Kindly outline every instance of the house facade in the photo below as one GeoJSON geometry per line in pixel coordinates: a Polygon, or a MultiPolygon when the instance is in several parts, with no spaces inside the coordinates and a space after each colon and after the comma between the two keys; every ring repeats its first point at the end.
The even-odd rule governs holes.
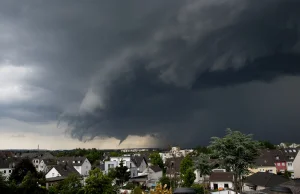
{"type": "MultiPolygon", "coordinates": [[[[70,165],[66,163],[64,164],[57,165],[51,168],[45,176],[46,180],[46,187],[47,189],[51,186],[58,183],[58,182],[62,181],[68,177],[69,175],[73,174],[79,176],[77,177],[81,177],[79,173],[74,167],[75,166],[70,165]]],[[[83,181],[82,182],[83,184],[83,181]]]]}
{"type": "Polygon", "coordinates": [[[293,162],[294,177],[292,178],[299,179],[300,179],[300,152],[298,152],[293,162]]]}
{"type": "Polygon", "coordinates": [[[57,164],[67,164],[73,166],[77,171],[80,175],[84,176],[88,176],[91,169],[91,164],[87,158],[85,157],[62,157],[57,159],[57,164]]]}
{"type": "Polygon", "coordinates": [[[229,172],[212,172],[209,179],[210,184],[210,188],[213,190],[229,189],[233,189],[233,173],[229,172]]]}
{"type": "Polygon", "coordinates": [[[104,172],[107,173],[109,172],[109,169],[114,168],[115,168],[120,165],[121,161],[122,161],[124,166],[128,166],[127,167],[130,172],[130,177],[134,177],[138,176],[138,168],[135,163],[130,156],[123,156],[121,157],[112,157],[111,156],[110,161],[105,161],[104,166],[104,172]]]}
{"type": "Polygon", "coordinates": [[[141,173],[144,174],[148,175],[147,186],[148,187],[150,187],[156,184],[160,179],[161,177],[162,179],[163,173],[162,169],[158,166],[151,166],[147,168],[141,173]]]}
{"type": "Polygon", "coordinates": [[[9,177],[13,170],[13,166],[12,163],[11,164],[8,160],[2,159],[0,159],[0,172],[3,177],[4,177],[7,181],[9,177]]]}

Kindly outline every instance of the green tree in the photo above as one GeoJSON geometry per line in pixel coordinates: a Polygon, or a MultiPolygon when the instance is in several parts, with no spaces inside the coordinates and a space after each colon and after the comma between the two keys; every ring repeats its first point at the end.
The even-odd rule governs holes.
{"type": "Polygon", "coordinates": [[[193,183],[196,177],[195,176],[193,168],[193,162],[190,156],[188,155],[181,161],[180,166],[180,176],[183,181],[183,185],[187,187],[190,187],[193,183]]]}
{"type": "Polygon", "coordinates": [[[166,176],[162,176],[159,180],[159,183],[161,183],[161,185],[164,185],[162,186],[167,185],[168,190],[171,186],[172,187],[170,178],[166,176]]]}
{"type": "Polygon", "coordinates": [[[200,153],[198,157],[195,159],[194,164],[194,168],[198,170],[199,170],[200,174],[200,178],[201,177],[203,176],[204,184],[204,189],[206,186],[206,177],[211,174],[212,170],[214,166],[215,165],[211,163],[209,155],[202,153],[200,153]]]}
{"type": "Polygon", "coordinates": [[[185,173],[182,178],[183,182],[183,186],[187,187],[191,187],[194,182],[194,181],[196,178],[196,176],[193,169],[191,168],[189,168],[185,173]]]}
{"type": "Polygon", "coordinates": [[[1,171],[0,173],[0,191],[4,193],[9,193],[9,187],[6,180],[5,181],[5,177],[3,175],[1,171]]]}
{"type": "Polygon", "coordinates": [[[222,138],[216,137],[212,137],[212,141],[210,147],[213,151],[214,155],[218,157],[219,161],[222,161],[223,165],[231,169],[234,175],[235,193],[240,192],[241,194],[242,188],[242,180],[243,176],[247,174],[249,168],[253,166],[255,160],[258,156],[259,144],[258,142],[253,140],[252,135],[247,135],[242,133],[238,131],[232,131],[231,129],[227,129],[227,134],[222,138]]]}
{"type": "Polygon", "coordinates": [[[158,152],[153,152],[155,153],[151,153],[149,157],[150,161],[153,166],[156,165],[158,165],[163,171],[165,174],[165,170],[163,161],[158,152]]]}
{"type": "Polygon", "coordinates": [[[110,178],[106,175],[101,172],[100,169],[96,168],[96,169],[90,171],[89,174],[89,175],[86,180],[85,190],[85,194],[111,194],[116,193],[114,188],[112,185],[112,179],[110,178]]]}
{"type": "Polygon", "coordinates": [[[39,188],[38,178],[33,174],[32,174],[29,170],[27,174],[23,179],[23,180],[18,189],[18,193],[27,194],[39,194],[46,193],[48,192],[44,189],[40,187],[39,188]]]}
{"type": "Polygon", "coordinates": [[[200,184],[193,184],[191,187],[195,190],[196,194],[204,194],[205,192],[204,186],[200,184]]]}
{"type": "Polygon", "coordinates": [[[35,177],[36,177],[37,173],[37,172],[31,161],[28,159],[22,159],[15,167],[11,174],[9,178],[10,181],[14,181],[17,183],[15,184],[20,184],[25,176],[26,176],[28,172],[31,172],[31,175],[35,177]]]}
{"type": "Polygon", "coordinates": [[[75,194],[79,192],[79,191],[82,187],[82,185],[80,181],[80,177],[76,174],[70,174],[67,178],[62,181],[56,186],[59,193],[64,194],[71,194],[75,193],[75,194]]]}
{"type": "Polygon", "coordinates": [[[123,160],[121,160],[120,164],[115,169],[116,172],[115,173],[116,178],[120,186],[124,186],[122,185],[129,180],[130,176],[130,171],[128,171],[128,167],[125,165],[124,164],[123,160]]]}
{"type": "Polygon", "coordinates": [[[139,187],[135,187],[133,191],[133,194],[143,194],[143,190],[139,187]]]}

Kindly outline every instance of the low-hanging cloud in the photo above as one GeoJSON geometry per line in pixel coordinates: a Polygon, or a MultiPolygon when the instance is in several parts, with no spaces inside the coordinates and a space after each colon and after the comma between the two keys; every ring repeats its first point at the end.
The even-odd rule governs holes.
{"type": "MultiPolygon", "coordinates": [[[[261,138],[268,138],[271,129],[278,132],[283,128],[288,128],[291,132],[296,130],[300,125],[294,116],[299,112],[295,107],[300,105],[296,97],[300,95],[295,89],[300,83],[298,76],[300,71],[300,48],[299,39],[300,3],[295,0],[252,1],[226,0],[201,0],[199,1],[152,1],[147,2],[132,1],[128,2],[84,3],[78,2],[71,4],[54,1],[43,4],[34,4],[23,7],[19,10],[29,23],[19,22],[25,29],[17,37],[31,37],[23,40],[23,45],[35,45],[30,47],[21,46],[17,53],[19,60],[26,61],[39,69],[40,74],[28,81],[31,85],[57,95],[47,99],[53,106],[40,105],[50,114],[49,119],[56,119],[52,113],[56,111],[59,116],[59,121],[67,124],[67,130],[73,137],[84,141],[98,137],[114,137],[122,141],[130,135],[144,136],[149,135],[159,138],[165,143],[179,143],[183,145],[193,145],[207,142],[210,136],[219,135],[227,126],[254,133],[261,138]],[[47,6],[51,10],[42,12],[47,6]],[[30,32],[34,32],[34,41],[32,37],[30,32]]],[[[293,140],[294,136],[285,136],[286,139],[293,140]]],[[[271,138],[276,142],[280,138],[271,138]]]]}

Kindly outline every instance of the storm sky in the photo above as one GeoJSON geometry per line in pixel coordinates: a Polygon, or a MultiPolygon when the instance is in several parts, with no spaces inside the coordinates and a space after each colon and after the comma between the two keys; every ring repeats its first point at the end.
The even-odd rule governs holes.
{"type": "Polygon", "coordinates": [[[300,29],[300,0],[189,0],[141,1],[137,0],[115,1],[31,0],[20,1],[14,0],[1,0],[0,5],[0,131],[3,139],[0,148],[13,148],[40,144],[47,148],[95,147],[102,148],[159,146],[167,144],[185,146],[206,145],[212,136],[223,136],[226,128],[230,128],[255,135],[255,139],[266,139],[274,143],[287,142],[297,142],[300,137],[300,76],[300,45],[299,41],[300,29]]]}

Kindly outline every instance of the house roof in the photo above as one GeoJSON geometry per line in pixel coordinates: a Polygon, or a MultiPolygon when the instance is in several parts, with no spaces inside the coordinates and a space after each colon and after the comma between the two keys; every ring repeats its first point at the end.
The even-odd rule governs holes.
{"type": "Polygon", "coordinates": [[[55,168],[61,176],[67,177],[69,175],[75,173],[73,174],[80,175],[78,171],[72,166],[67,164],[61,164],[59,165],[53,166],[53,168],[55,168]]]}
{"type": "Polygon", "coordinates": [[[299,151],[299,148],[286,148],[281,151],[285,154],[286,160],[287,161],[292,161],[290,162],[294,161],[294,160],[296,156],[299,151]]]}
{"type": "Polygon", "coordinates": [[[280,185],[286,187],[287,187],[291,189],[293,193],[300,193],[300,179],[295,179],[297,180],[293,180],[286,182],[280,185]]]}
{"type": "Polygon", "coordinates": [[[43,158],[41,159],[46,158],[54,158],[54,157],[51,153],[47,152],[32,152],[28,153],[21,153],[20,157],[32,159],[37,158],[43,158]]]}
{"type": "Polygon", "coordinates": [[[57,158],[58,163],[68,163],[69,165],[76,166],[81,166],[83,163],[87,158],[85,157],[61,157],[57,158]]]}
{"type": "Polygon", "coordinates": [[[4,159],[0,159],[0,168],[9,168],[10,166],[10,162],[9,161],[4,159]]]}
{"type": "Polygon", "coordinates": [[[261,149],[260,154],[256,160],[255,161],[255,165],[258,166],[274,166],[275,168],[275,159],[273,154],[271,150],[262,150],[261,149]]]}
{"type": "Polygon", "coordinates": [[[210,176],[210,181],[217,182],[232,182],[233,180],[233,173],[229,172],[212,172],[210,176]]]}
{"type": "Polygon", "coordinates": [[[166,173],[169,174],[180,172],[180,164],[183,158],[184,157],[176,157],[178,158],[174,157],[176,158],[167,158],[165,164],[165,165],[167,168],[166,173]]]}
{"type": "Polygon", "coordinates": [[[245,181],[245,183],[251,184],[253,185],[267,187],[271,187],[284,183],[288,181],[289,180],[279,175],[273,174],[274,173],[262,172],[258,172],[254,174],[247,177],[245,181]]]}
{"type": "Polygon", "coordinates": [[[1,159],[0,157],[0,168],[12,168],[21,160],[17,158],[13,158],[1,159]]]}
{"type": "Polygon", "coordinates": [[[9,158],[14,157],[14,154],[10,151],[0,151],[0,158],[9,158]]]}
{"type": "Polygon", "coordinates": [[[55,159],[43,159],[43,161],[47,166],[56,165],[57,165],[57,160],[55,159]]]}
{"type": "Polygon", "coordinates": [[[150,166],[149,168],[150,168],[155,172],[159,172],[163,170],[157,165],[154,166],[150,166]]]}
{"type": "Polygon", "coordinates": [[[138,168],[140,166],[143,160],[146,162],[147,165],[147,162],[143,156],[132,156],[131,159],[133,163],[134,161],[134,163],[138,168]]]}

